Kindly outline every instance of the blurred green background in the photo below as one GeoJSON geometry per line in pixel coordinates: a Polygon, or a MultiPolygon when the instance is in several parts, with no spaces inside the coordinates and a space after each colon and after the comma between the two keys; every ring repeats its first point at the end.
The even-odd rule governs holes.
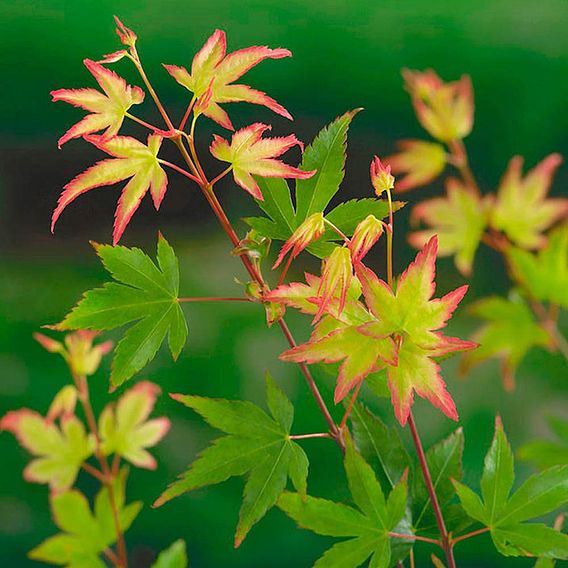
{"type": "MultiPolygon", "coordinates": [[[[371,154],[392,152],[396,138],[423,136],[402,86],[399,69],[433,67],[447,80],[469,72],[476,92],[476,127],[467,142],[480,184],[492,191],[512,154],[523,154],[530,166],[552,151],[568,152],[568,33],[568,4],[565,0],[389,1],[356,0],[280,1],[252,0],[72,1],[62,2],[12,0],[0,2],[2,88],[0,92],[0,414],[23,405],[45,412],[54,393],[68,380],[63,361],[43,351],[30,337],[41,325],[58,321],[83,292],[106,278],[87,240],[109,241],[117,188],[100,189],[79,199],[62,216],[55,237],[49,234],[49,217],[62,185],[101,155],[81,141],[71,141],[59,152],[55,141],[82,113],[50,102],[49,91],[55,88],[93,86],[93,80],[80,61],[119,49],[111,15],[116,14],[139,34],[140,53],[157,89],[174,116],[182,115],[188,96],[161,68],[161,62],[188,66],[196,50],[216,27],[226,30],[230,50],[257,44],[289,47],[293,59],[265,62],[247,76],[247,83],[268,92],[291,111],[297,121],[292,124],[263,109],[234,104],[229,110],[237,127],[254,120],[271,121],[276,135],[293,132],[308,143],[322,126],[347,109],[365,107],[351,127],[347,173],[340,199],[367,195],[370,191],[367,174],[371,154]]],[[[243,485],[240,479],[185,496],[155,511],[148,505],[216,434],[198,418],[163,395],[156,412],[173,417],[172,431],[156,451],[160,464],[157,472],[131,471],[128,497],[143,500],[146,506],[127,536],[134,567],[147,567],[156,552],[180,536],[187,541],[192,567],[308,567],[329,544],[328,539],[297,529],[280,511],[272,510],[236,552],[231,547],[243,485]]],[[[323,423],[296,369],[275,359],[285,345],[277,329],[266,330],[257,306],[189,305],[190,342],[175,367],[164,350],[141,375],[161,385],[164,391],[263,401],[262,374],[268,368],[296,404],[297,432],[320,430],[323,423]]],[[[492,432],[493,415],[500,412],[514,447],[546,433],[545,416],[566,413],[566,367],[560,356],[534,350],[522,365],[515,395],[503,394],[497,364],[489,363],[463,381],[457,378],[455,360],[444,364],[448,385],[458,405],[466,435],[466,481],[477,478],[492,432]]],[[[229,248],[198,192],[174,175],[159,214],[146,199],[127,230],[123,242],[154,251],[156,230],[161,229],[181,256],[183,296],[238,294],[233,276],[244,278],[239,262],[228,255],[229,248]]],[[[26,484],[20,474],[28,459],[9,434],[0,435],[0,566],[28,567],[25,552],[55,531],[48,512],[46,487],[26,484]]],[[[310,493],[340,500],[348,495],[337,449],[329,441],[307,441],[304,446],[311,459],[310,493]]],[[[467,301],[492,293],[504,294],[509,285],[499,259],[487,250],[479,252],[467,301]]],[[[531,566],[533,561],[499,559],[485,534],[456,548],[460,567],[531,566]]],[[[453,425],[418,400],[416,417],[428,445],[450,432],[453,425]]],[[[219,188],[230,217],[236,220],[255,211],[251,199],[227,181],[219,188]]],[[[449,260],[439,261],[441,293],[464,282],[449,260]]],[[[91,380],[95,405],[100,409],[107,399],[108,364],[91,380]]],[[[467,335],[476,324],[461,311],[449,332],[467,335]]],[[[398,269],[414,254],[401,237],[395,252],[398,269]]],[[[294,316],[289,319],[299,338],[308,336],[307,321],[294,316]]],[[[391,424],[393,412],[385,401],[368,403],[391,424]]],[[[202,124],[199,151],[205,156],[213,128],[202,124]]],[[[562,167],[552,193],[565,193],[568,168],[562,167]]],[[[115,69],[132,83],[140,82],[124,60],[115,69]]],[[[418,566],[429,566],[430,548],[418,547],[418,566]]],[[[439,187],[409,194],[412,202],[438,191],[439,187]]],[[[327,397],[332,392],[328,377],[317,374],[327,397]]],[[[142,106],[146,119],[159,121],[149,103],[142,106]]],[[[399,234],[403,232],[409,211],[399,213],[399,234]]],[[[90,492],[90,480],[80,478],[80,486],[90,492]]],[[[384,260],[380,248],[375,261],[384,260]]]]}

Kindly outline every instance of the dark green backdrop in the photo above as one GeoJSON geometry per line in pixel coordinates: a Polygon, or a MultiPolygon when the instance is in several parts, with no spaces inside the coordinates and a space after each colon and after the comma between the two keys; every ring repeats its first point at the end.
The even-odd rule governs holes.
{"type": "MultiPolygon", "coordinates": [[[[141,54],[159,92],[174,113],[181,114],[188,98],[159,65],[163,62],[189,65],[196,50],[217,26],[227,31],[230,50],[254,44],[289,47],[294,59],[266,62],[250,73],[250,83],[280,100],[297,119],[293,125],[264,110],[233,106],[236,126],[254,119],[272,122],[276,135],[294,132],[308,142],[325,123],[349,108],[365,107],[352,126],[348,170],[341,198],[370,193],[366,169],[373,153],[390,153],[397,138],[421,136],[399,76],[401,67],[435,67],[446,80],[471,73],[476,91],[476,129],[467,141],[478,178],[487,189],[494,188],[511,154],[522,153],[530,165],[551,151],[568,151],[566,99],[568,84],[568,4],[565,0],[391,1],[260,1],[35,1],[5,0],[0,3],[1,110],[0,163],[0,413],[25,405],[44,411],[55,391],[67,381],[63,362],[43,352],[30,335],[43,324],[57,321],[85,290],[105,278],[87,240],[109,241],[117,190],[106,188],[83,197],[66,211],[53,238],[48,231],[50,213],[63,184],[100,155],[77,140],[58,152],[55,141],[81,113],[49,102],[50,89],[89,86],[93,81],[81,63],[84,57],[96,58],[118,48],[111,16],[116,13],[139,33],[141,54]]],[[[128,536],[135,567],[148,565],[154,552],[180,536],[187,540],[192,567],[307,568],[328,544],[327,539],[296,529],[279,511],[271,511],[237,552],[231,546],[243,483],[240,479],[186,496],[154,512],[148,506],[164,487],[215,434],[192,414],[163,397],[156,409],[173,417],[173,430],[157,451],[160,463],[158,472],[132,471],[129,497],[143,500],[147,505],[128,536]]],[[[298,429],[319,429],[321,421],[295,369],[275,361],[284,344],[276,330],[266,331],[257,308],[207,305],[188,308],[191,329],[188,345],[175,368],[164,351],[142,374],[168,390],[262,401],[262,373],[268,367],[291,396],[298,412],[298,429]]],[[[444,370],[465,426],[468,479],[476,476],[490,438],[494,413],[501,412],[514,446],[545,433],[545,414],[566,412],[566,369],[559,357],[535,351],[521,367],[516,395],[503,395],[496,365],[487,364],[464,382],[457,379],[453,360],[444,370]]],[[[181,254],[183,295],[231,295],[239,292],[231,278],[242,273],[238,262],[227,257],[228,248],[197,192],[188,190],[184,182],[174,177],[159,215],[145,202],[125,234],[124,242],[153,248],[158,227],[181,254]]],[[[44,487],[24,484],[20,474],[27,458],[9,435],[0,435],[0,566],[31,566],[24,553],[53,532],[44,487]]],[[[337,448],[323,440],[304,444],[311,458],[310,491],[315,495],[344,498],[346,489],[337,448]]],[[[478,256],[470,297],[506,291],[507,282],[497,258],[485,251],[478,256]]],[[[532,562],[499,560],[485,535],[456,549],[461,567],[530,566],[532,562]]],[[[418,401],[418,420],[429,444],[452,429],[452,425],[418,401]]],[[[252,202],[228,182],[222,186],[222,199],[234,219],[252,212],[252,202]]],[[[449,261],[441,261],[441,293],[463,282],[449,261]]],[[[98,408],[107,398],[107,366],[91,380],[98,408]]],[[[475,323],[462,314],[452,328],[454,333],[468,333],[475,323]]],[[[396,253],[398,267],[412,256],[409,247],[399,238],[396,253]]],[[[554,194],[565,189],[568,168],[563,167],[555,183],[554,194]]],[[[138,80],[124,61],[116,69],[134,83],[138,80]]],[[[305,320],[291,319],[301,338],[308,333],[305,320]]],[[[393,416],[386,402],[374,406],[388,422],[393,416]]],[[[200,150],[205,153],[211,132],[205,127],[200,150]]],[[[429,550],[423,547],[418,566],[427,566],[429,550]]],[[[411,201],[430,194],[429,190],[412,194],[411,201]]],[[[88,492],[89,480],[79,480],[88,492]]],[[[156,115],[146,104],[147,117],[156,115]]]]}

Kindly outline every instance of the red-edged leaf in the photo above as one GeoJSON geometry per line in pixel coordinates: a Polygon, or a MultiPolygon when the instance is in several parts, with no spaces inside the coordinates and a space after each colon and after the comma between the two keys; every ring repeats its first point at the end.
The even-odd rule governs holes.
{"type": "Polygon", "coordinates": [[[270,177],[305,179],[310,177],[316,172],[312,171],[303,171],[275,159],[292,147],[296,145],[303,147],[302,143],[293,135],[279,138],[262,138],[264,131],[270,130],[270,126],[259,123],[255,123],[240,130],[233,134],[231,143],[219,136],[214,134],[214,140],[210,147],[210,151],[217,159],[232,164],[235,182],[257,199],[264,200],[261,191],[253,176],[270,177]]]}
{"type": "MultiPolygon", "coordinates": [[[[99,63],[86,59],[83,63],[95,78],[103,92],[91,88],[77,89],[59,89],[51,92],[53,101],[63,101],[86,110],[91,113],[69,129],[58,141],[59,147],[69,140],[98,132],[106,128],[103,138],[107,139],[111,138],[117,134],[128,110],[132,105],[142,103],[144,99],[144,93],[139,87],[127,85],[126,81],[110,70],[105,68],[99,63]]],[[[105,57],[104,62],[116,61],[123,56],[123,52],[116,52],[105,57]]]]}
{"type": "Polygon", "coordinates": [[[218,103],[239,102],[247,102],[264,106],[287,118],[293,119],[287,110],[263,92],[252,89],[246,85],[232,84],[253,67],[266,59],[276,59],[292,56],[289,50],[280,48],[272,49],[265,46],[255,46],[239,50],[226,55],[226,37],[224,31],[216,30],[210,37],[194,58],[190,74],[184,67],[169,65],[164,65],[167,70],[177,82],[193,93],[198,99],[204,96],[210,87],[209,101],[205,104],[200,104],[199,111],[226,128],[233,131],[233,126],[226,112],[220,107],[218,103]]]}
{"type": "Polygon", "coordinates": [[[163,139],[157,135],[150,135],[146,145],[131,137],[115,137],[108,140],[99,136],[90,136],[85,138],[90,142],[113,157],[99,162],[76,177],[65,186],[52,217],[51,229],[53,233],[55,224],[65,207],[80,195],[95,188],[114,184],[130,178],[122,192],[115,215],[113,241],[114,245],[119,241],[128,223],[149,189],[155,206],[158,210],[167,188],[167,177],[159,162],[157,155],[163,139]]]}

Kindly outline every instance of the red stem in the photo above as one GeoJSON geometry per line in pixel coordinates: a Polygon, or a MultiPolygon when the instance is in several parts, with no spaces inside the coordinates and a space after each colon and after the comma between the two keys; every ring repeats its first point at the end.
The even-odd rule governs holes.
{"type": "Polygon", "coordinates": [[[178,302],[251,302],[250,298],[240,297],[190,297],[186,298],[178,298],[178,302]]]}
{"type": "Polygon", "coordinates": [[[197,177],[180,167],[175,164],[165,160],[159,159],[160,163],[173,169],[198,184],[201,184],[201,180],[197,177]]]}
{"type": "Polygon", "coordinates": [[[473,531],[452,539],[452,546],[453,546],[459,542],[470,538],[490,531],[489,527],[485,527],[480,529],[473,531]]]}
{"type": "Polygon", "coordinates": [[[186,124],[197,98],[194,96],[189,103],[181,122],[180,123],[178,130],[183,130],[186,124]]]}
{"type": "Polygon", "coordinates": [[[425,542],[439,546],[442,546],[439,540],[434,539],[411,534],[405,534],[393,532],[389,532],[389,536],[394,538],[398,538],[425,542]]]}
{"type": "Polygon", "coordinates": [[[449,568],[457,568],[453,554],[452,544],[447,530],[445,524],[440,505],[434,487],[424,451],[414,420],[413,416],[411,411],[408,419],[408,423],[419,460],[420,465],[426,486],[434,512],[437,524],[440,532],[441,540],[441,546],[444,550],[449,568]]]}

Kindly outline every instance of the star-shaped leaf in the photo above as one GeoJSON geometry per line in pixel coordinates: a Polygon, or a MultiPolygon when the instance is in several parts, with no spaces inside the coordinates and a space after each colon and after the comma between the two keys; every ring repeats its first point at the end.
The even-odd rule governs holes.
{"type": "Polygon", "coordinates": [[[119,241],[132,216],[139,206],[142,199],[149,190],[155,207],[159,209],[167,187],[167,177],[157,157],[162,141],[159,135],[149,135],[147,146],[132,137],[117,136],[108,140],[98,136],[87,136],[86,139],[105,152],[114,157],[100,161],[77,176],[65,186],[52,217],[51,231],[53,232],[56,221],[67,206],[80,195],[95,188],[114,184],[129,179],[122,191],[115,214],[113,241],[114,245],[119,241]]]}
{"type": "Polygon", "coordinates": [[[92,511],[85,496],[77,490],[72,490],[51,496],[52,513],[55,523],[62,532],[46,540],[29,553],[30,559],[73,568],[104,568],[106,565],[100,557],[101,553],[116,541],[116,533],[113,509],[118,510],[119,524],[123,532],[129,528],[142,507],[141,501],[125,505],[124,499],[124,489],[127,471],[123,469],[115,481],[114,502],[112,507],[107,487],[103,488],[95,498],[94,510],[92,511]]]}
{"type": "Polygon", "coordinates": [[[170,423],[168,419],[164,417],[147,420],[154,407],[157,397],[160,392],[159,387],[147,381],[143,381],[122,395],[115,407],[111,405],[106,406],[99,418],[99,432],[101,439],[102,450],[105,455],[116,454],[138,467],[150,469],[155,469],[157,460],[145,449],[155,445],[163,438],[169,429],[170,423]]]}
{"type": "Polygon", "coordinates": [[[215,428],[224,431],[227,435],[216,440],[202,453],[186,472],[165,491],[157,501],[155,507],[186,492],[206,486],[222,482],[234,476],[246,475],[247,479],[235,537],[235,547],[239,546],[255,523],[259,521],[276,502],[279,496],[285,489],[288,477],[297,491],[305,496],[308,467],[308,459],[301,447],[289,438],[294,412],[291,403],[269,375],[266,376],[266,393],[270,416],[254,404],[247,402],[210,399],[196,396],[172,395],[172,397],[200,414],[215,428]]]}
{"type": "Polygon", "coordinates": [[[201,112],[225,128],[233,130],[233,126],[227,114],[218,104],[233,102],[247,102],[264,106],[287,118],[293,119],[287,110],[263,92],[251,88],[245,85],[233,83],[253,67],[266,59],[278,59],[291,56],[291,51],[282,48],[272,49],[265,46],[254,46],[236,51],[226,55],[226,37],[224,31],[216,30],[193,59],[191,73],[183,67],[172,65],[164,65],[167,70],[177,82],[193,93],[196,98],[207,96],[207,101],[201,108],[201,112]]]}
{"type": "Polygon", "coordinates": [[[59,426],[53,420],[45,418],[38,413],[27,408],[8,412],[0,422],[0,431],[7,430],[14,434],[21,446],[26,449],[35,457],[24,470],[24,478],[30,482],[49,484],[50,488],[55,491],[64,491],[71,487],[75,481],[82,464],[92,455],[95,447],[95,441],[93,437],[86,433],[82,422],[72,414],[61,414],[59,426]]]}
{"type": "Polygon", "coordinates": [[[256,180],[253,178],[253,174],[262,177],[291,178],[309,178],[316,172],[312,171],[303,171],[275,159],[295,145],[303,146],[294,135],[280,138],[262,138],[263,133],[272,127],[259,123],[255,123],[240,130],[233,134],[231,143],[216,134],[210,150],[214,157],[220,160],[231,164],[235,182],[258,200],[263,200],[263,195],[256,180]]]}
{"type": "Polygon", "coordinates": [[[546,243],[546,239],[542,233],[558,220],[566,217],[568,213],[568,199],[564,198],[548,199],[547,195],[555,172],[562,161],[560,154],[551,154],[522,177],[523,157],[517,156],[512,158],[499,187],[495,204],[492,211],[491,222],[493,227],[506,233],[509,239],[519,246],[526,249],[542,248],[546,243]]]}
{"type": "Polygon", "coordinates": [[[480,345],[478,349],[465,355],[462,360],[461,368],[464,373],[485,360],[495,357],[501,360],[501,365],[504,388],[511,391],[515,385],[515,373],[522,360],[531,348],[537,346],[550,346],[550,338],[548,334],[535,319],[533,314],[521,296],[513,292],[508,299],[497,297],[491,297],[480,300],[469,307],[470,312],[477,317],[486,320],[487,324],[480,328],[471,338],[480,345]]]}
{"type": "Polygon", "coordinates": [[[453,177],[447,181],[447,196],[426,200],[414,207],[411,214],[413,223],[422,222],[430,227],[410,234],[409,241],[413,247],[421,248],[434,234],[438,235],[439,246],[438,255],[443,256],[455,255],[455,263],[458,269],[463,274],[470,276],[475,253],[480,243],[489,218],[489,200],[481,198],[469,190],[453,177]]]}
{"type": "MultiPolygon", "coordinates": [[[[310,178],[297,180],[295,190],[295,207],[292,200],[292,192],[287,182],[283,179],[257,178],[264,199],[257,203],[268,217],[253,217],[245,219],[248,224],[264,236],[274,240],[286,241],[298,227],[312,214],[324,212],[331,200],[338,191],[343,178],[346,154],[347,132],[353,118],[360,109],[355,109],[339,117],[320,131],[312,143],[308,146],[303,154],[300,169],[305,171],[316,170],[315,174],[310,178]]],[[[359,222],[371,214],[380,220],[388,215],[388,204],[378,199],[365,198],[349,200],[340,204],[325,215],[326,220],[333,224],[347,236],[351,236],[359,222]]],[[[335,246],[333,242],[339,240],[338,234],[328,226],[323,236],[307,248],[310,253],[320,258],[327,257],[335,246]]],[[[405,203],[395,201],[394,210],[400,209],[405,203]]]]}
{"type": "Polygon", "coordinates": [[[161,234],[158,240],[157,265],[139,248],[128,248],[123,246],[95,245],[96,250],[104,266],[115,279],[103,286],[86,292],[81,300],[56,328],[60,330],[75,329],[89,329],[104,330],[113,329],[134,322],[115,349],[111,374],[111,384],[118,386],[142,369],[156,354],[166,335],[173,358],[177,358],[185,343],[188,331],[186,321],[178,301],[179,283],[179,265],[173,249],[161,234]]]}
{"type": "Polygon", "coordinates": [[[96,62],[86,59],[83,63],[95,78],[103,93],[92,88],[74,89],[61,89],[50,92],[54,101],[63,101],[86,110],[91,113],[68,130],[58,141],[59,147],[69,140],[98,132],[106,128],[103,138],[109,139],[115,136],[119,131],[127,112],[132,105],[142,103],[144,99],[144,93],[139,87],[127,85],[125,80],[96,62]]]}
{"type": "Polygon", "coordinates": [[[551,232],[546,246],[535,254],[512,246],[507,251],[507,258],[515,279],[536,299],[553,303],[568,309],[568,225],[564,225],[551,232]]]}
{"type": "Polygon", "coordinates": [[[489,528],[494,543],[500,553],[506,556],[522,556],[535,555],[547,558],[568,559],[568,536],[544,525],[524,522],[542,516],[557,509],[568,502],[568,466],[555,467],[532,476],[511,495],[511,491],[514,481],[514,459],[499,417],[496,422],[494,439],[485,459],[484,469],[481,481],[481,498],[467,486],[455,481],[456,491],[467,514],[489,528]]]}
{"type": "Polygon", "coordinates": [[[433,237],[401,276],[394,292],[369,269],[361,265],[357,271],[362,287],[367,306],[376,319],[362,328],[369,336],[379,338],[394,334],[400,337],[397,365],[388,365],[389,386],[397,418],[404,426],[409,414],[414,392],[427,399],[452,419],[457,419],[457,412],[440,374],[440,368],[434,358],[458,351],[473,349],[476,344],[443,335],[439,330],[444,327],[466,292],[468,286],[463,286],[438,299],[432,299],[435,289],[435,263],[437,248],[437,238],[433,237]]]}
{"type": "Polygon", "coordinates": [[[351,537],[333,546],[314,564],[314,568],[358,568],[371,556],[370,565],[374,568],[388,568],[391,564],[391,546],[389,533],[397,528],[404,532],[408,532],[405,527],[397,527],[405,513],[407,501],[407,487],[406,476],[402,477],[386,499],[372,469],[355,449],[351,441],[347,438],[345,460],[345,469],[352,497],[357,508],[324,499],[285,492],[278,500],[278,506],[301,527],[326,536],[351,537]]]}

